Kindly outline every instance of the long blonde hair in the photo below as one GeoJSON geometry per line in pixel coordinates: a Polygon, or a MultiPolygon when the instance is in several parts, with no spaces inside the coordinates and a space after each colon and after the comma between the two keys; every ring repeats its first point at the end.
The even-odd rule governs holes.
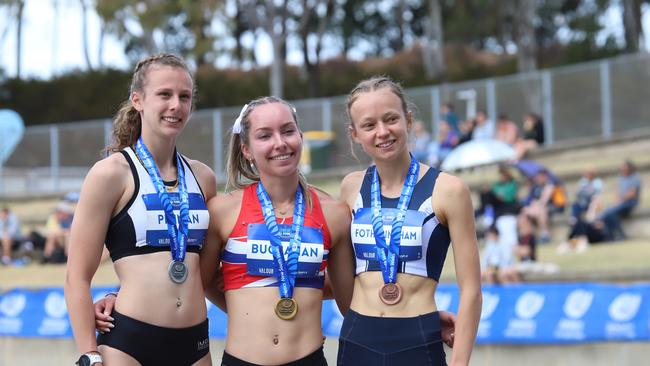
{"type": "MultiPolygon", "coordinates": [[[[295,108],[288,102],[280,98],[272,96],[266,96],[254,100],[248,103],[240,116],[240,132],[231,134],[228,151],[227,166],[228,185],[238,189],[243,188],[251,182],[249,181],[260,182],[260,175],[244,155],[241,146],[249,144],[250,120],[250,115],[254,109],[261,105],[276,103],[280,103],[286,105],[291,111],[295,123],[298,128],[298,117],[295,108]]],[[[312,208],[312,201],[309,186],[304,176],[298,170],[299,183],[304,195],[306,207],[312,208]]]]}
{"type": "Polygon", "coordinates": [[[180,68],[186,71],[192,80],[192,110],[194,107],[194,103],[196,91],[193,76],[187,64],[178,56],[171,54],[160,54],[145,58],[138,63],[134,70],[129,91],[129,98],[121,104],[119,109],[113,119],[112,143],[104,149],[105,154],[119,151],[126,147],[134,145],[141,133],[142,121],[139,113],[133,106],[130,97],[134,91],[143,93],[147,75],[152,65],[158,65],[176,67],[180,68]]]}

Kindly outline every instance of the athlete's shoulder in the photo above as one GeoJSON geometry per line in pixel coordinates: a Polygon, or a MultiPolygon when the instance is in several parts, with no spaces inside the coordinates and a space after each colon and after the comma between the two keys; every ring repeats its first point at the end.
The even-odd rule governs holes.
{"type": "Polygon", "coordinates": [[[354,171],[346,175],[343,179],[341,183],[341,192],[340,194],[341,200],[350,203],[350,201],[360,190],[363,180],[365,176],[366,172],[364,169],[359,171],[354,171]]]}
{"type": "Polygon", "coordinates": [[[202,162],[194,159],[190,159],[186,157],[186,159],[200,186],[205,196],[205,199],[208,200],[217,194],[217,190],[216,178],[212,169],[202,162]]]}
{"type": "Polygon", "coordinates": [[[239,189],[223,193],[218,193],[216,196],[209,200],[208,205],[209,209],[221,214],[231,212],[242,204],[243,196],[243,189],[239,189]]]}
{"type": "Polygon", "coordinates": [[[469,189],[467,185],[458,177],[441,171],[436,180],[435,189],[440,191],[446,196],[454,197],[465,193],[469,194],[469,189]]]}
{"type": "Polygon", "coordinates": [[[131,169],[129,164],[125,157],[120,153],[113,153],[107,157],[98,161],[92,166],[87,175],[87,177],[97,177],[97,178],[113,180],[124,176],[130,173],[131,169]]]}

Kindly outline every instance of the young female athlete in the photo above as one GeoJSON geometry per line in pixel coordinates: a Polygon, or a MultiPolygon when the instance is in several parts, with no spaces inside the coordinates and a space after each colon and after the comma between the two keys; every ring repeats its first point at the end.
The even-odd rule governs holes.
{"type": "Polygon", "coordinates": [[[138,63],[132,78],[129,100],[124,103],[114,120],[114,144],[107,149],[114,153],[94,165],[85,179],[71,230],[71,239],[65,286],[65,296],[77,346],[83,354],[78,363],[84,365],[111,364],[116,365],[187,364],[210,365],[207,316],[200,271],[199,254],[209,223],[206,201],[217,193],[214,173],[205,164],[183,157],[176,149],[175,141],[188,121],[193,107],[194,82],[186,64],[176,56],[164,54],[145,59],[138,63]],[[116,327],[95,339],[93,307],[89,287],[98,265],[105,242],[121,285],[112,316],[116,327]]]}
{"type": "Polygon", "coordinates": [[[266,97],[252,101],[244,107],[233,128],[228,163],[229,179],[238,190],[219,196],[208,204],[215,217],[215,245],[205,246],[201,260],[205,288],[214,293],[212,282],[220,257],[228,316],[228,333],[222,364],[229,366],[262,364],[267,365],[326,365],[322,348],[321,305],[323,299],[324,271],[327,266],[335,294],[345,313],[351,297],[353,274],[352,255],[348,232],[350,221],[349,212],[346,205],[307,185],[298,170],[303,141],[294,109],[290,104],[278,98],[266,97]]]}
{"type": "Polygon", "coordinates": [[[417,162],[409,153],[407,140],[412,118],[400,86],[388,78],[378,77],[363,81],[356,86],[348,97],[347,108],[351,122],[349,129],[352,138],[373,159],[374,164],[366,170],[351,173],[342,181],[341,196],[352,210],[351,237],[356,259],[356,276],[352,301],[340,333],[338,364],[342,366],[355,365],[446,365],[441,335],[441,323],[434,296],[450,240],[453,244],[456,274],[460,289],[460,303],[455,328],[455,339],[451,359],[452,365],[468,365],[481,311],[480,271],[472,208],[468,189],[459,179],[417,162]]]}

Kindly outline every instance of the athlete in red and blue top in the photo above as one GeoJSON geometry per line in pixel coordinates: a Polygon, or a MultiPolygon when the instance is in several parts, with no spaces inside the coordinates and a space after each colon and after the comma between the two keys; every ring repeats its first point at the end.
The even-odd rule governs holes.
{"type": "MultiPolygon", "coordinates": [[[[260,202],[256,192],[257,182],[243,189],[242,205],[237,221],[228,239],[222,255],[222,269],[225,291],[242,288],[278,286],[278,277],[269,277],[265,271],[273,267],[270,245],[260,202]]],[[[312,210],[306,210],[298,267],[299,276],[296,280],[296,287],[323,288],[325,273],[331,241],[328,227],[315,189],[310,188],[312,199],[312,210]]],[[[293,217],[276,218],[280,231],[284,249],[288,243],[293,217]]]]}

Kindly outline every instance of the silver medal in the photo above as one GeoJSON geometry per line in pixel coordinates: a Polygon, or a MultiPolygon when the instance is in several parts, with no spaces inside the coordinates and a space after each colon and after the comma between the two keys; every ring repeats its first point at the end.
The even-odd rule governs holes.
{"type": "Polygon", "coordinates": [[[169,266],[168,271],[170,278],[174,283],[181,284],[186,280],[188,271],[187,270],[187,266],[184,262],[178,261],[172,261],[169,266]]]}

